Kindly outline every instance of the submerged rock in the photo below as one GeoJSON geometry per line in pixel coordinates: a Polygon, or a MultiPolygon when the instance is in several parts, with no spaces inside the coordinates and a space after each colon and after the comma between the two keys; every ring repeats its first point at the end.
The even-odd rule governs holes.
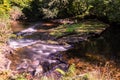
{"type": "Polygon", "coordinates": [[[28,28],[24,30],[23,30],[16,34],[17,36],[22,35],[23,38],[19,39],[10,39],[8,42],[9,46],[15,50],[20,49],[20,50],[15,53],[17,54],[12,54],[9,56],[13,57],[11,58],[12,63],[11,67],[13,64],[14,66],[15,67],[11,69],[13,69],[21,73],[22,73],[26,72],[31,74],[33,76],[39,76],[47,74],[47,75],[51,75],[54,74],[55,76],[57,72],[57,74],[59,73],[54,70],[57,68],[61,68],[59,69],[67,70],[68,66],[68,64],[66,64],[66,63],[62,58],[62,56],[60,52],[68,50],[68,49],[72,47],[69,45],[60,45],[57,41],[56,43],[52,43],[45,41],[43,41],[39,39],[32,39],[24,38],[28,35],[32,35],[31,36],[37,31],[36,26],[38,25],[34,25],[34,26],[28,28]],[[13,58],[14,56],[14,59],[12,59],[13,58]]]}
{"type": "MultiPolygon", "coordinates": [[[[21,51],[16,53],[18,57],[19,57],[21,58],[17,61],[15,62],[18,62],[15,69],[16,70],[21,73],[26,72],[27,72],[34,76],[43,75],[46,73],[51,74],[53,70],[54,71],[56,68],[60,68],[66,70],[67,68],[66,69],[62,68],[63,66],[60,66],[64,63],[65,63],[65,62],[66,61],[62,60],[62,56],[60,52],[63,51],[65,51],[71,47],[70,45],[66,45],[52,44],[48,43],[44,41],[40,41],[40,40],[33,42],[28,41],[30,40],[25,40],[29,42],[26,43],[25,41],[17,41],[15,42],[19,45],[16,45],[16,47],[13,47],[14,49],[19,48],[21,48],[21,50],[21,51]],[[25,45],[22,49],[21,47],[23,47],[20,45],[25,45]]],[[[66,64],[63,65],[65,66],[63,67],[68,67],[68,65],[66,64]]],[[[10,44],[13,45],[15,44],[10,44]]],[[[14,64],[13,62],[12,64],[14,64]]]]}

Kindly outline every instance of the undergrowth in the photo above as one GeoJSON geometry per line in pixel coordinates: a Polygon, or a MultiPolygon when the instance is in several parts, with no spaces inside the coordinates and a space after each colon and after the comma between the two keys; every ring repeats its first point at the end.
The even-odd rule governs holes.
{"type": "MultiPolygon", "coordinates": [[[[109,62],[105,62],[107,63],[103,66],[96,66],[96,68],[91,71],[89,71],[89,70],[83,73],[84,72],[79,72],[81,73],[77,74],[78,69],[77,69],[75,64],[72,64],[69,68],[67,72],[62,71],[64,70],[58,69],[56,70],[62,74],[62,77],[58,79],[61,80],[119,80],[120,74],[119,76],[119,72],[120,70],[119,70],[112,65],[114,63],[109,62]]],[[[36,79],[36,78],[31,77],[29,74],[25,73],[21,74],[17,74],[13,76],[12,75],[12,79],[16,80],[58,80],[54,78],[56,76],[49,76],[51,77],[43,76],[41,77],[36,79]]],[[[5,72],[7,73],[4,72],[4,74],[1,74],[0,73],[1,78],[1,79],[0,80],[12,80],[9,78],[7,77],[9,76],[5,76],[9,73],[5,72]],[[1,75],[2,75],[3,75],[2,77],[1,75]],[[2,78],[3,77],[3,79],[2,78]]]]}
{"type": "Polygon", "coordinates": [[[10,9],[11,10],[9,2],[9,0],[2,0],[2,3],[0,5],[0,54],[3,46],[3,44],[4,46],[11,35],[12,32],[10,28],[10,21],[9,16],[10,18],[9,13],[10,9]]]}
{"type": "Polygon", "coordinates": [[[87,21],[82,21],[77,23],[71,24],[63,24],[53,29],[51,29],[50,35],[56,36],[59,37],[57,36],[62,36],[66,34],[67,32],[67,34],[70,33],[85,33],[94,32],[99,33],[103,31],[107,26],[108,28],[108,25],[97,20],[85,20],[87,21]]]}

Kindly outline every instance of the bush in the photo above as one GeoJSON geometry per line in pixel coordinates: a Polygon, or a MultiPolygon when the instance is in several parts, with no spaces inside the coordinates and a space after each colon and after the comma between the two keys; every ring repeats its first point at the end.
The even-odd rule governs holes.
{"type": "Polygon", "coordinates": [[[108,22],[115,22],[120,23],[119,16],[120,18],[120,7],[119,9],[120,5],[120,1],[118,0],[112,1],[114,0],[96,0],[98,1],[95,0],[93,1],[92,1],[89,3],[93,6],[90,11],[90,14],[95,15],[99,17],[108,17],[106,18],[110,21],[108,22]]]}
{"type": "Polygon", "coordinates": [[[30,7],[30,3],[34,0],[11,0],[11,5],[13,6],[17,6],[22,9],[26,7],[30,7]]]}
{"type": "Polygon", "coordinates": [[[82,18],[87,15],[87,16],[94,15],[101,18],[102,17],[103,17],[109,20],[109,22],[115,22],[120,23],[120,18],[119,20],[120,14],[120,0],[11,0],[11,5],[13,6],[17,6],[22,12],[23,10],[23,12],[29,19],[33,18],[32,19],[38,18],[42,19],[40,18],[49,18],[60,17],[58,18],[63,17],[69,17],[73,16],[82,17],[82,18]]]}
{"type": "Polygon", "coordinates": [[[0,3],[1,3],[0,6],[0,19],[4,19],[2,18],[7,19],[9,18],[10,5],[8,0],[2,0],[0,3]]]}
{"type": "Polygon", "coordinates": [[[20,9],[20,8],[16,6],[12,6],[12,8],[10,12],[10,19],[14,20],[18,20],[19,19],[23,16],[24,16],[24,15],[20,9]]]}
{"type": "Polygon", "coordinates": [[[0,3],[1,3],[0,6],[0,54],[3,47],[3,44],[4,46],[11,35],[12,32],[10,28],[10,24],[9,21],[10,23],[9,18],[9,12],[11,8],[10,7],[9,0],[2,0],[0,3]]]}
{"type": "Polygon", "coordinates": [[[106,18],[107,21],[108,19],[110,23],[113,22],[115,22],[120,23],[120,18],[119,20],[120,14],[120,7],[119,9],[120,5],[120,0],[68,0],[68,4],[66,6],[68,7],[62,9],[64,10],[61,10],[65,12],[60,12],[62,13],[60,14],[66,13],[66,15],[73,16],[82,17],[82,18],[86,16],[86,15],[89,16],[93,15],[98,17],[99,18],[106,18]]]}
{"type": "Polygon", "coordinates": [[[11,34],[11,31],[10,26],[8,22],[5,21],[7,20],[3,21],[5,20],[0,20],[0,30],[1,28],[0,33],[0,43],[6,43],[11,34]]]}

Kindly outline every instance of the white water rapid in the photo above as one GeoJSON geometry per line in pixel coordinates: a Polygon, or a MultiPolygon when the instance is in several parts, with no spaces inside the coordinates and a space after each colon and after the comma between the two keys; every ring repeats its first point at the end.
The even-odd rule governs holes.
{"type": "Polygon", "coordinates": [[[25,38],[24,37],[28,35],[32,35],[33,33],[37,32],[36,26],[40,25],[38,24],[33,25],[35,26],[30,26],[30,27],[17,33],[16,35],[18,36],[22,36],[24,38],[16,39],[12,39],[14,38],[9,39],[8,43],[10,47],[14,49],[19,48],[23,48],[23,53],[21,54],[18,53],[18,54],[24,56],[22,57],[21,58],[21,63],[17,65],[19,66],[16,67],[17,70],[21,70],[22,69],[23,71],[27,71],[26,70],[31,73],[31,71],[34,76],[35,74],[33,72],[37,73],[35,72],[41,73],[38,71],[37,71],[39,66],[43,66],[40,68],[43,68],[43,71],[42,72],[45,72],[51,70],[55,68],[57,68],[58,64],[59,66],[60,67],[66,69],[67,64],[63,61],[61,59],[61,54],[58,53],[61,51],[65,51],[67,50],[72,46],[68,45],[64,45],[54,44],[50,44],[45,41],[37,40],[33,39],[29,39],[25,38]],[[54,62],[54,66],[53,64],[54,62]],[[30,67],[30,71],[29,69],[30,67]]]}

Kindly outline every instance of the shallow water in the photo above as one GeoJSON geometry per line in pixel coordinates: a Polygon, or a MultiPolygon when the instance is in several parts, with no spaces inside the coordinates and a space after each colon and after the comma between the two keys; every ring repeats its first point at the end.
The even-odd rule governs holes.
{"type": "Polygon", "coordinates": [[[35,40],[33,36],[33,38],[27,38],[26,36],[32,35],[33,34],[38,31],[38,25],[41,26],[41,23],[37,23],[33,25],[26,28],[23,26],[15,27],[19,29],[22,27],[22,29],[15,34],[18,36],[22,36],[22,38],[11,38],[8,42],[9,46],[13,49],[17,51],[16,52],[15,54],[11,54],[7,57],[11,60],[12,64],[11,62],[11,69],[18,70],[16,71],[23,72],[28,72],[32,74],[32,75],[36,75],[36,74],[40,73],[40,74],[44,72],[44,73],[49,71],[54,70],[57,68],[61,68],[65,70],[68,66],[68,65],[62,58],[62,54],[60,52],[68,50],[71,46],[69,45],[61,45],[57,43],[58,44],[53,44],[46,42],[48,41],[43,41],[39,39],[35,40]]]}

